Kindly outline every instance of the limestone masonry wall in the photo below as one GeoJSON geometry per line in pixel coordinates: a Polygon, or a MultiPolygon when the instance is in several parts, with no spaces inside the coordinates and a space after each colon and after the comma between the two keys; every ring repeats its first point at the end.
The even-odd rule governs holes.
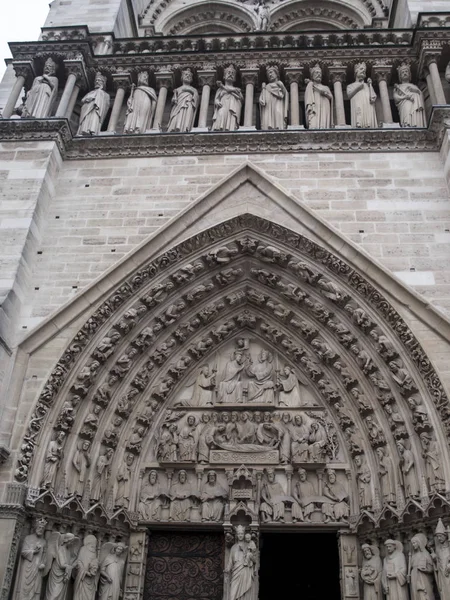
{"type": "Polygon", "coordinates": [[[224,156],[66,161],[61,168],[32,273],[29,295],[23,306],[19,327],[30,329],[76,294],[188,205],[228,175],[248,159],[275,182],[281,185],[408,284],[428,298],[434,305],[450,312],[450,267],[448,259],[450,244],[450,206],[443,164],[438,153],[406,153],[372,154],[323,154],[224,156]]]}

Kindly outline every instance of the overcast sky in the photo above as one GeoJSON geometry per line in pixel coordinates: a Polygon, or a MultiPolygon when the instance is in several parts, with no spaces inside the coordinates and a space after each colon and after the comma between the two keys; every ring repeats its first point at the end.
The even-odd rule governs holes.
{"type": "Polygon", "coordinates": [[[40,28],[43,26],[49,10],[49,0],[2,0],[0,3],[2,6],[2,14],[0,20],[0,77],[2,76],[5,68],[4,59],[11,56],[7,42],[16,41],[26,41],[37,40],[40,33],[40,28]]]}

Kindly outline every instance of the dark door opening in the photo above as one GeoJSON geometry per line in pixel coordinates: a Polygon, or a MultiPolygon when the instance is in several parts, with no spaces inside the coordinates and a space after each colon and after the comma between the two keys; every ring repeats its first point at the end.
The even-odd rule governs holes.
{"type": "Polygon", "coordinates": [[[272,600],[276,598],[299,598],[306,600],[340,600],[339,564],[338,545],[336,533],[263,533],[261,540],[260,587],[259,600],[272,600]]]}

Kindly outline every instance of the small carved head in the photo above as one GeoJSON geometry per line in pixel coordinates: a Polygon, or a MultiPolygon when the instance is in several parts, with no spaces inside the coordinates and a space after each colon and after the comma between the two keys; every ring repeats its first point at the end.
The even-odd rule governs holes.
{"type": "Polygon", "coordinates": [[[271,82],[275,82],[275,81],[279,80],[279,70],[277,66],[276,65],[272,65],[272,66],[267,67],[266,71],[268,80],[271,82]]]}
{"type": "Polygon", "coordinates": [[[126,548],[126,546],[125,545],[121,543],[117,543],[113,548],[112,553],[113,553],[119,556],[125,552],[126,548]]]}
{"type": "Polygon", "coordinates": [[[102,73],[98,72],[97,71],[95,78],[95,80],[94,85],[95,89],[105,89],[106,85],[107,78],[102,73]]]}
{"type": "Polygon", "coordinates": [[[334,470],[332,469],[328,469],[327,474],[328,472],[328,480],[330,483],[334,483],[336,480],[336,474],[334,470]]]}
{"type": "Polygon", "coordinates": [[[387,553],[390,555],[391,555],[396,551],[398,542],[395,540],[389,539],[385,541],[385,545],[387,553]]]}
{"type": "Polygon", "coordinates": [[[151,470],[149,474],[149,483],[153,485],[157,483],[158,479],[158,474],[156,470],[151,470]]]}
{"type": "Polygon", "coordinates": [[[128,466],[130,466],[133,464],[134,460],[134,455],[130,453],[127,453],[125,457],[125,461],[128,466]]]}
{"type": "Polygon", "coordinates": [[[180,483],[185,483],[187,480],[187,474],[185,470],[180,470],[179,473],[178,478],[180,483]]]}
{"type": "Polygon", "coordinates": [[[35,520],[34,529],[37,536],[40,537],[44,534],[45,528],[48,522],[45,518],[39,518],[35,520]]]}
{"type": "Polygon", "coordinates": [[[138,85],[145,85],[147,86],[149,82],[149,75],[147,71],[140,71],[138,74],[137,78],[138,82],[138,85]]]}
{"type": "Polygon", "coordinates": [[[298,472],[300,481],[305,482],[307,478],[307,474],[305,469],[301,468],[297,470],[299,471],[298,472]]]}
{"type": "Polygon", "coordinates": [[[273,469],[267,469],[266,472],[268,481],[271,483],[273,483],[275,480],[275,473],[273,469]]]}
{"type": "Polygon", "coordinates": [[[207,474],[207,478],[208,482],[213,483],[215,483],[217,479],[217,476],[215,471],[214,470],[210,470],[207,474]]]}
{"type": "Polygon", "coordinates": [[[411,79],[411,71],[410,66],[406,63],[402,63],[398,68],[397,70],[400,82],[403,83],[409,83],[411,79]]]}
{"type": "Polygon", "coordinates": [[[364,62],[360,62],[362,63],[356,63],[354,67],[354,72],[356,80],[357,79],[365,79],[367,71],[366,63],[364,62]]]}
{"type": "Polygon", "coordinates": [[[322,70],[318,62],[315,66],[310,69],[310,72],[312,80],[318,83],[322,82],[322,70]]]}
{"type": "Polygon", "coordinates": [[[245,527],[241,525],[238,525],[236,528],[236,536],[238,541],[243,541],[245,536],[245,527]]]}
{"type": "Polygon", "coordinates": [[[184,69],[181,74],[181,79],[184,84],[192,84],[193,80],[193,74],[191,70],[192,69],[184,69]]]}
{"type": "Polygon", "coordinates": [[[224,77],[225,81],[229,81],[234,82],[236,79],[236,68],[232,65],[230,65],[224,69],[224,77]]]}

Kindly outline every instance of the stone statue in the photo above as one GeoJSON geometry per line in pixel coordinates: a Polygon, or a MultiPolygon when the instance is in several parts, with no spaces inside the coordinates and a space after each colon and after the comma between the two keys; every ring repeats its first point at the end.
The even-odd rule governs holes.
{"type": "Polygon", "coordinates": [[[358,486],[359,500],[360,509],[368,508],[369,510],[372,506],[371,474],[370,468],[369,468],[363,455],[357,455],[354,459],[357,468],[356,477],[358,486]]]}
{"type": "Polygon", "coordinates": [[[315,511],[314,497],[317,495],[313,485],[307,478],[307,473],[305,469],[299,469],[298,472],[299,476],[299,480],[295,483],[293,491],[293,496],[296,501],[292,506],[292,516],[294,521],[304,521],[309,522],[311,519],[311,514],[315,511]]]}
{"type": "Polygon", "coordinates": [[[294,370],[290,366],[285,366],[282,371],[283,372],[277,376],[277,387],[279,390],[279,402],[280,406],[293,407],[298,407],[303,405],[300,391],[298,378],[295,374],[294,370]]]}
{"type": "Polygon", "coordinates": [[[26,536],[23,542],[20,555],[21,557],[17,578],[17,584],[15,596],[15,600],[38,600],[41,596],[42,583],[45,566],[45,558],[47,542],[44,537],[45,528],[47,524],[46,519],[40,518],[35,521],[34,528],[34,532],[26,536]]]}
{"type": "Polygon", "coordinates": [[[221,403],[235,403],[234,404],[242,402],[242,375],[246,367],[243,353],[240,351],[235,351],[226,366],[219,385],[218,394],[218,402],[221,403]]]}
{"type": "Polygon", "coordinates": [[[381,579],[382,575],[382,562],[380,556],[379,548],[374,545],[363,544],[361,548],[363,555],[363,560],[360,574],[363,582],[363,600],[383,600],[381,579]]]}
{"type": "Polygon", "coordinates": [[[348,492],[342,484],[337,481],[335,471],[331,469],[328,469],[327,474],[327,480],[324,481],[323,495],[328,501],[322,503],[322,512],[324,516],[324,522],[345,520],[349,517],[350,511],[348,503],[348,492]]]}
{"type": "Polygon", "coordinates": [[[259,0],[255,8],[256,16],[256,22],[255,31],[268,31],[270,27],[270,10],[265,4],[265,0],[259,0]]]}
{"type": "Polygon", "coordinates": [[[318,63],[310,70],[311,80],[306,79],[307,86],[305,92],[305,102],[306,118],[309,129],[327,129],[333,127],[333,96],[328,86],[322,84],[322,69],[318,63]]]}
{"type": "Polygon", "coordinates": [[[369,77],[365,83],[366,75],[366,63],[356,63],[354,69],[356,82],[347,85],[347,94],[351,102],[351,123],[353,127],[360,128],[378,128],[378,123],[375,108],[375,104],[377,96],[372,86],[372,81],[369,77]]]}
{"type": "Polygon", "coordinates": [[[188,462],[195,461],[196,457],[197,444],[198,440],[197,421],[194,415],[188,415],[188,416],[184,424],[180,429],[177,436],[178,444],[178,457],[181,462],[188,462]]]}
{"type": "Polygon", "coordinates": [[[262,90],[259,98],[259,102],[261,115],[261,130],[277,130],[286,129],[288,119],[289,97],[288,93],[284,85],[279,78],[279,70],[277,66],[271,66],[266,68],[268,83],[262,83],[262,90]]]}
{"type": "Polygon", "coordinates": [[[429,489],[433,491],[443,491],[445,488],[445,479],[442,467],[441,452],[438,444],[427,431],[420,434],[421,445],[422,443],[423,456],[425,460],[427,480],[428,481],[429,489]]]}
{"type": "Polygon", "coordinates": [[[434,589],[433,591],[434,567],[432,557],[426,548],[427,542],[426,534],[418,533],[411,538],[412,554],[410,557],[410,563],[409,567],[410,575],[410,580],[411,600],[435,600],[434,589]]]}
{"type": "Polygon", "coordinates": [[[46,575],[48,572],[45,600],[65,600],[68,588],[77,556],[80,539],[71,533],[65,533],[53,532],[48,541],[48,550],[46,564],[46,575]]]}
{"type": "Polygon", "coordinates": [[[408,64],[404,63],[397,69],[400,83],[394,85],[393,97],[399,112],[400,118],[400,125],[403,127],[426,127],[426,120],[424,99],[421,91],[415,84],[411,83],[411,71],[408,64]]]}
{"type": "Polygon", "coordinates": [[[403,546],[401,542],[391,539],[387,539],[385,545],[387,554],[383,561],[382,580],[382,585],[384,592],[390,600],[409,600],[407,581],[407,569],[406,560],[403,551],[403,546]]]}
{"type": "Polygon", "coordinates": [[[173,107],[170,116],[168,127],[168,132],[188,132],[192,129],[199,102],[199,95],[197,90],[192,86],[193,80],[193,72],[189,69],[184,69],[181,74],[182,85],[175,89],[172,101],[173,107]]]}
{"type": "Polygon", "coordinates": [[[217,480],[217,475],[215,471],[212,470],[207,473],[207,478],[202,490],[200,498],[202,505],[202,521],[212,521],[216,522],[221,521],[223,515],[224,503],[228,495],[227,490],[220,485],[217,480]]]}
{"type": "Polygon", "coordinates": [[[161,511],[163,504],[164,495],[162,493],[161,487],[158,480],[158,474],[156,470],[151,470],[148,479],[148,483],[144,484],[141,490],[139,504],[139,511],[143,520],[150,521],[161,521],[161,511]]]}
{"type": "Polygon", "coordinates": [[[105,496],[109,478],[110,476],[110,466],[114,455],[114,451],[112,448],[108,448],[104,454],[99,455],[93,470],[92,477],[91,499],[95,501],[105,500],[105,496]]]}
{"type": "Polygon", "coordinates": [[[271,469],[267,469],[267,479],[263,484],[261,492],[261,504],[260,506],[261,518],[263,522],[276,521],[284,522],[285,512],[285,502],[288,498],[280,483],[275,481],[275,472],[271,469]]]}
{"type": "Polygon", "coordinates": [[[58,79],[55,75],[56,71],[56,65],[52,58],[48,58],[45,63],[43,75],[35,78],[31,88],[27,94],[22,117],[45,118],[51,116],[52,109],[58,93],[58,79]]]}
{"type": "Polygon", "coordinates": [[[255,600],[258,582],[257,581],[257,558],[252,545],[249,549],[250,542],[246,541],[245,536],[245,528],[241,525],[236,528],[236,542],[232,547],[230,551],[228,562],[225,569],[225,587],[228,592],[227,596],[227,600],[255,600]]]}
{"type": "Polygon", "coordinates": [[[274,390],[275,386],[273,380],[273,356],[269,351],[262,349],[258,356],[256,364],[249,363],[245,371],[249,379],[247,387],[247,402],[267,403],[274,404],[274,390]]]}
{"type": "Polygon", "coordinates": [[[380,479],[382,500],[386,503],[395,503],[396,499],[397,483],[396,478],[395,467],[387,447],[377,447],[376,452],[378,459],[378,471],[380,479]]]}
{"type": "Polygon", "coordinates": [[[450,61],[447,65],[445,73],[445,78],[448,83],[450,83],[450,61]]]}
{"type": "Polygon", "coordinates": [[[436,575],[438,588],[441,600],[450,600],[450,549],[449,534],[444,525],[440,518],[435,531],[435,538],[436,542],[435,549],[435,553],[432,557],[436,566],[436,575]]]}
{"type": "Polygon", "coordinates": [[[172,484],[170,488],[169,495],[171,500],[169,512],[169,521],[179,522],[182,521],[190,521],[190,510],[192,506],[192,499],[196,497],[187,478],[187,474],[185,470],[180,470],[178,474],[178,481],[172,484]]]}
{"type": "Polygon", "coordinates": [[[420,495],[419,490],[419,486],[416,471],[414,456],[409,446],[409,440],[402,439],[397,441],[397,446],[400,456],[400,465],[403,487],[406,497],[417,497],[420,495]]]}
{"type": "Polygon", "coordinates": [[[106,77],[98,71],[95,78],[94,89],[84,96],[81,101],[81,108],[79,126],[77,134],[81,136],[92,135],[98,134],[109,109],[110,103],[110,97],[105,90],[106,84],[106,77]]]}
{"type": "Polygon", "coordinates": [[[215,96],[214,107],[214,113],[212,119],[212,131],[234,131],[238,129],[239,125],[242,106],[244,100],[241,89],[234,86],[236,78],[236,71],[235,66],[231,65],[224,69],[224,76],[225,84],[218,80],[217,84],[218,88],[215,96]]]}
{"type": "Polygon", "coordinates": [[[295,414],[293,426],[291,429],[291,454],[293,463],[303,463],[309,461],[309,434],[310,426],[305,423],[304,417],[300,414],[295,414]]]}
{"type": "Polygon", "coordinates": [[[122,588],[127,549],[125,545],[121,543],[115,543],[109,542],[102,545],[100,560],[100,579],[98,600],[119,600],[122,595],[122,588]]]}
{"type": "Polygon", "coordinates": [[[147,71],[140,71],[138,74],[138,85],[132,84],[130,96],[127,102],[127,107],[125,124],[123,130],[125,134],[142,134],[151,128],[154,114],[156,109],[157,97],[155,90],[149,86],[149,75],[147,71]]]}
{"type": "Polygon", "coordinates": [[[49,442],[46,453],[44,465],[44,473],[40,484],[42,488],[49,488],[54,485],[59,466],[63,456],[63,446],[67,435],[61,431],[56,434],[56,439],[49,442]]]}
{"type": "Polygon", "coordinates": [[[87,472],[90,466],[91,462],[89,454],[90,442],[86,440],[82,440],[78,442],[77,450],[74,453],[72,459],[72,467],[73,467],[69,484],[69,493],[82,497],[87,477],[87,472]]]}
{"type": "Polygon", "coordinates": [[[115,506],[118,507],[128,508],[129,506],[131,491],[131,484],[132,468],[134,461],[134,455],[130,453],[126,453],[123,458],[123,462],[117,473],[116,480],[115,506]]]}
{"type": "Polygon", "coordinates": [[[195,380],[192,384],[193,388],[192,398],[189,402],[189,406],[199,406],[212,405],[216,380],[216,371],[214,368],[211,372],[209,365],[205,365],[200,368],[200,371],[195,380]]]}
{"type": "Polygon", "coordinates": [[[93,535],[87,535],[84,539],[82,548],[80,550],[75,564],[76,574],[74,586],[73,600],[95,600],[95,596],[98,582],[99,566],[99,562],[97,558],[97,538],[93,535]]]}

